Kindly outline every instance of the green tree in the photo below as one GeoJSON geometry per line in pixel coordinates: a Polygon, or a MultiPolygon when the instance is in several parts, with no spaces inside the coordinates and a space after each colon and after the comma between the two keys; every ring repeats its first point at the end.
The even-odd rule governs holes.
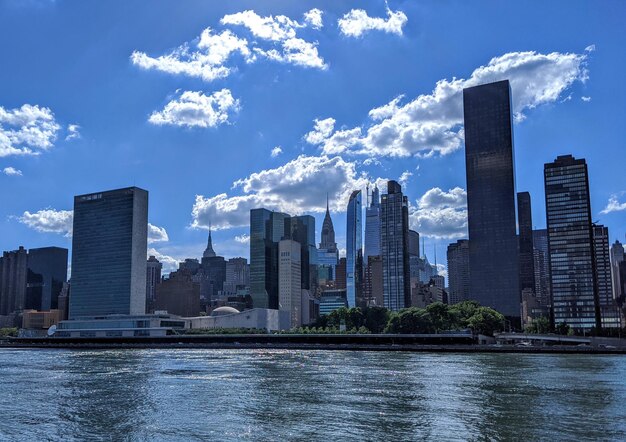
{"type": "Polygon", "coordinates": [[[457,313],[446,304],[440,302],[436,302],[426,306],[426,311],[436,332],[437,332],[459,329],[459,322],[457,318],[457,313]]]}
{"type": "Polygon", "coordinates": [[[18,335],[18,328],[0,328],[0,338],[7,337],[17,337],[18,335]]]}
{"type": "Polygon", "coordinates": [[[451,314],[455,315],[458,327],[459,328],[469,328],[469,319],[474,316],[479,308],[481,307],[479,303],[475,301],[464,301],[459,303],[455,304],[450,307],[451,314]]]}
{"type": "Polygon", "coordinates": [[[389,320],[390,313],[386,308],[382,307],[368,307],[364,309],[365,322],[364,326],[372,333],[382,333],[384,330],[389,320]]]}
{"type": "Polygon", "coordinates": [[[393,313],[385,330],[386,333],[415,334],[426,333],[434,333],[435,329],[429,314],[425,309],[417,308],[410,308],[408,309],[404,309],[397,313],[393,313]]]}
{"type": "Polygon", "coordinates": [[[533,319],[530,324],[526,326],[525,330],[527,333],[540,334],[545,334],[550,332],[550,323],[548,317],[541,316],[541,317],[533,319]]]}
{"type": "Polygon", "coordinates": [[[493,309],[486,307],[479,307],[474,314],[467,321],[468,328],[471,328],[474,333],[492,336],[496,332],[503,331],[505,324],[505,319],[503,315],[493,309]]]}
{"type": "Polygon", "coordinates": [[[570,326],[566,323],[564,322],[560,322],[562,323],[557,324],[555,328],[555,333],[556,333],[560,335],[569,335],[571,330],[570,326]]]}

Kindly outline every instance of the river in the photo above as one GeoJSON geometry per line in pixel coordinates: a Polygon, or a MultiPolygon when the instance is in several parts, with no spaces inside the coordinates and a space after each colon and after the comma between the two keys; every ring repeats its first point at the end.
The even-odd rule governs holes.
{"type": "Polygon", "coordinates": [[[0,349],[0,441],[148,440],[169,441],[222,440],[385,440],[396,441],[435,440],[626,440],[626,356],[597,355],[436,353],[258,350],[68,350],[0,349]]]}

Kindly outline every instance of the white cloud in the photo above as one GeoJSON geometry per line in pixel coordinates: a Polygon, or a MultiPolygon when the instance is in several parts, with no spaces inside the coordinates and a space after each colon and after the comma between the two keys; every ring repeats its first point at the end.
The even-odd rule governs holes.
{"type": "Polygon", "coordinates": [[[154,248],[149,248],[147,251],[147,259],[151,256],[155,256],[155,258],[161,262],[163,266],[162,270],[162,274],[169,273],[178,269],[178,265],[180,261],[183,261],[170,256],[163,253],[154,248]]]}
{"type": "Polygon", "coordinates": [[[0,158],[15,155],[37,155],[52,148],[57,136],[60,126],[56,121],[52,111],[48,108],[35,105],[24,104],[20,108],[8,109],[0,106],[0,158]]]}
{"type": "Polygon", "coordinates": [[[165,242],[169,241],[169,238],[165,228],[159,227],[148,223],[148,245],[157,242],[165,242]]]}
{"type": "Polygon", "coordinates": [[[28,211],[25,211],[22,216],[18,218],[19,221],[29,227],[39,232],[62,234],[67,237],[70,237],[72,233],[73,221],[73,211],[63,210],[57,210],[49,208],[32,213],[28,211]]]}
{"type": "Polygon", "coordinates": [[[352,37],[359,37],[369,31],[376,30],[399,35],[403,34],[402,28],[408,20],[406,14],[401,11],[393,11],[387,7],[387,19],[378,17],[370,17],[365,10],[359,9],[354,9],[344,15],[338,22],[339,29],[344,35],[352,37]]]}
{"type": "Polygon", "coordinates": [[[445,191],[436,187],[429,190],[417,200],[417,207],[409,206],[409,215],[411,228],[417,231],[423,236],[448,239],[466,237],[467,235],[467,196],[465,190],[458,187],[445,191]]]}
{"type": "Polygon", "coordinates": [[[134,51],[131,56],[132,63],[144,69],[153,69],[172,74],[183,74],[188,76],[200,78],[207,82],[226,77],[230,74],[232,69],[224,65],[234,54],[240,54],[248,63],[254,60],[246,39],[239,38],[228,29],[219,34],[214,33],[211,28],[206,28],[194,44],[196,49],[190,49],[190,44],[186,43],[169,53],[155,58],[148,56],[145,52],[134,51]]]}
{"type": "Polygon", "coordinates": [[[447,267],[443,264],[438,263],[437,266],[437,273],[445,278],[446,282],[448,282],[448,272],[447,267]]]}
{"type": "Polygon", "coordinates": [[[304,19],[305,23],[315,29],[321,29],[323,26],[323,11],[316,8],[314,8],[304,13],[304,19]]]}
{"type": "Polygon", "coordinates": [[[374,157],[387,156],[396,157],[444,155],[461,148],[464,139],[462,93],[465,88],[509,78],[512,90],[512,109],[516,122],[522,121],[527,111],[543,104],[557,102],[565,91],[576,81],[585,82],[589,76],[586,67],[586,54],[559,53],[542,54],[530,51],[509,53],[492,59],[489,63],[474,70],[468,79],[439,80],[431,94],[422,94],[405,104],[401,104],[402,96],[395,98],[386,105],[373,109],[368,113],[372,121],[363,128],[342,129],[333,133],[336,121],[332,118],[315,121],[315,129],[304,137],[311,144],[318,145],[325,154],[347,153],[374,157]]]}
{"type": "Polygon", "coordinates": [[[408,171],[404,171],[401,175],[398,180],[398,183],[402,185],[403,187],[407,187],[406,186],[413,173],[408,171]]]}
{"type": "Polygon", "coordinates": [[[273,148],[271,152],[271,157],[274,158],[279,156],[283,151],[281,147],[279,146],[277,146],[273,148]]]}
{"type": "Polygon", "coordinates": [[[191,91],[185,91],[176,99],[172,100],[160,111],[156,111],[151,114],[148,120],[151,123],[157,125],[171,125],[191,127],[200,127],[204,128],[217,126],[228,122],[231,115],[239,111],[240,105],[239,100],[233,97],[230,90],[223,89],[210,95],[205,95],[201,92],[191,91]]]}
{"type": "Polygon", "coordinates": [[[4,168],[2,172],[6,175],[11,176],[23,176],[22,171],[13,167],[9,166],[9,167],[4,168]]]}
{"type": "Polygon", "coordinates": [[[626,193],[625,191],[620,194],[614,194],[610,196],[607,205],[600,213],[603,214],[607,214],[613,212],[621,211],[626,210],[626,202],[620,203],[618,198],[622,194],[626,193]]]}
{"type": "Polygon", "coordinates": [[[68,141],[81,138],[80,129],[81,127],[77,124],[69,124],[67,127],[67,134],[64,141],[68,141]]]}
{"type": "Polygon", "coordinates": [[[589,102],[593,99],[591,97],[587,96],[583,96],[582,95],[581,100],[585,102],[589,102]]]}
{"type": "Polygon", "coordinates": [[[586,52],[593,52],[597,49],[596,48],[595,44],[594,44],[587,46],[585,49],[586,52]]]}
{"type": "Polygon", "coordinates": [[[243,244],[249,244],[250,238],[251,237],[247,234],[241,234],[243,235],[238,235],[234,238],[236,242],[243,244]]]}
{"type": "Polygon", "coordinates": [[[308,27],[319,29],[321,22],[321,11],[313,9],[305,13],[305,22],[301,23],[283,15],[261,17],[252,10],[226,15],[219,21],[224,26],[245,26],[257,40],[251,42],[228,29],[218,33],[209,27],[204,30],[198,39],[183,44],[169,53],[156,57],[152,57],[141,51],[134,51],[130,58],[133,64],[144,69],[152,69],[176,75],[184,75],[200,78],[208,82],[229,76],[238,66],[234,57],[239,55],[246,64],[254,63],[261,57],[280,62],[313,68],[326,69],[326,65],[317,50],[317,43],[307,41],[297,37],[297,29],[308,27]]]}
{"type": "MultiPolygon", "coordinates": [[[[241,191],[242,195],[230,196],[224,193],[209,197],[197,195],[192,211],[192,228],[207,228],[210,221],[213,228],[222,229],[249,225],[249,210],[255,208],[265,208],[289,213],[295,215],[307,212],[322,213],[325,209],[327,191],[330,197],[330,207],[332,211],[344,211],[350,194],[354,189],[363,189],[372,180],[365,174],[358,174],[355,163],[346,161],[339,157],[301,155],[297,158],[279,167],[254,173],[233,183],[233,188],[241,191]]],[[[378,179],[381,187],[385,180],[378,179]]]]}

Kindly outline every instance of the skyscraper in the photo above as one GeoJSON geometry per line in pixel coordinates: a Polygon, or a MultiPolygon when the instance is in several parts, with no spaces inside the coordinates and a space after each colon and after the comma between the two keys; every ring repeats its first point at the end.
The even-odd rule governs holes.
{"type": "Polygon", "coordinates": [[[347,211],[347,225],[346,234],[347,238],[346,257],[346,277],[347,301],[350,308],[356,307],[362,300],[363,259],[362,242],[362,211],[361,190],[356,190],[350,195],[347,211]]]}
{"type": "Polygon", "coordinates": [[[520,290],[522,295],[526,293],[530,295],[534,296],[535,292],[535,272],[534,268],[533,239],[531,200],[529,192],[519,192],[517,195],[519,235],[519,248],[520,290]]]}
{"type": "Polygon", "coordinates": [[[0,259],[0,315],[8,315],[15,311],[20,311],[24,309],[26,301],[26,293],[28,269],[28,261],[27,252],[21,245],[18,250],[7,252],[5,251],[0,259]]]}
{"type": "Polygon", "coordinates": [[[315,244],[315,218],[309,215],[304,215],[300,216],[295,216],[285,220],[286,231],[285,236],[286,239],[291,239],[297,242],[301,245],[301,256],[300,260],[301,266],[301,279],[302,289],[308,290],[311,293],[315,293],[317,286],[317,250],[315,244]]]}
{"type": "Polygon", "coordinates": [[[611,273],[611,269],[609,245],[609,236],[608,227],[594,223],[593,228],[593,234],[595,265],[598,294],[598,300],[600,311],[601,322],[603,328],[621,328],[621,317],[619,307],[614,297],[611,273]]]}
{"type": "Polygon", "coordinates": [[[395,181],[388,181],[388,193],[382,196],[380,216],[381,224],[381,252],[383,267],[383,290],[384,304],[386,308],[396,311],[411,305],[409,253],[408,199],[403,194],[400,185],[395,181]]]}
{"type": "Polygon", "coordinates": [[[625,260],[625,254],[623,246],[617,239],[614,244],[611,246],[610,255],[611,264],[612,282],[614,294],[615,299],[619,299],[623,294],[621,281],[620,274],[620,263],[625,260]]]}
{"type": "Polygon", "coordinates": [[[364,263],[367,264],[369,256],[380,256],[380,239],[381,235],[380,228],[380,199],[379,190],[376,185],[372,190],[370,203],[366,210],[364,249],[364,263]]]}
{"type": "Polygon", "coordinates": [[[55,247],[34,248],[28,251],[28,270],[25,309],[45,310],[58,309],[58,298],[67,279],[68,250],[64,248],[55,247]]]}
{"type": "Polygon", "coordinates": [[[150,256],[147,262],[146,292],[146,296],[147,304],[148,305],[154,301],[156,297],[156,287],[161,281],[162,263],[154,256],[150,256]]]}
{"type": "Polygon", "coordinates": [[[299,327],[302,323],[301,319],[302,311],[302,303],[301,254],[301,244],[293,240],[286,239],[279,241],[279,309],[290,313],[290,327],[299,327]]]}
{"type": "Polygon", "coordinates": [[[216,255],[215,251],[213,249],[212,240],[211,229],[209,226],[209,232],[208,237],[207,246],[204,252],[203,253],[203,258],[211,257],[215,257],[216,255]]]}
{"type": "Polygon", "coordinates": [[[593,237],[587,165],[584,159],[577,159],[570,155],[558,156],[555,162],[544,164],[545,193],[551,279],[551,290],[554,324],[565,323],[579,331],[601,326],[598,302],[593,244],[593,237]]]}
{"type": "Polygon", "coordinates": [[[70,319],[85,316],[97,316],[115,314],[144,314],[146,299],[146,271],[148,191],[135,187],[121,189],[77,196],[74,199],[74,211],[72,253],[72,281],[69,311],[70,319]]]}
{"type": "Polygon", "coordinates": [[[278,242],[285,237],[285,220],[290,217],[283,213],[270,211],[266,209],[260,208],[250,210],[250,291],[254,308],[263,308],[278,309],[279,304],[278,295],[278,242]]]}
{"type": "Polygon", "coordinates": [[[448,245],[447,252],[447,260],[449,288],[448,295],[450,304],[455,304],[466,300],[470,298],[469,285],[469,240],[463,239],[448,245]]]}
{"type": "Polygon", "coordinates": [[[516,227],[515,188],[512,121],[511,114],[511,94],[508,80],[463,89],[463,93],[469,241],[470,275],[470,297],[483,305],[491,307],[507,316],[520,317],[520,305],[518,247],[516,227]]]}
{"type": "Polygon", "coordinates": [[[245,291],[249,286],[250,279],[249,266],[246,259],[241,257],[237,258],[231,258],[226,263],[226,273],[223,291],[225,296],[232,296],[237,294],[241,291],[245,291]]]}
{"type": "Polygon", "coordinates": [[[335,233],[334,228],[330,214],[328,200],[327,201],[327,207],[325,216],[323,222],[321,234],[321,240],[317,254],[317,263],[321,270],[323,269],[326,281],[334,280],[338,261],[338,252],[337,245],[335,241],[335,233]]]}
{"type": "Polygon", "coordinates": [[[551,283],[549,257],[548,238],[547,229],[538,229],[533,231],[533,249],[535,280],[535,294],[538,304],[544,309],[546,316],[550,313],[548,311],[551,305],[551,300],[550,289],[551,283]]]}

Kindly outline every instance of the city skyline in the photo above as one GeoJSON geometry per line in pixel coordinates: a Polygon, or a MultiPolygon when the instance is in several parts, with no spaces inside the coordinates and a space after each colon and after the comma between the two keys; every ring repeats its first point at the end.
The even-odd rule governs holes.
{"type": "MultiPolygon", "coordinates": [[[[328,194],[339,249],[346,249],[345,209],[350,192],[387,178],[400,181],[412,207],[409,224],[426,241],[426,252],[432,262],[435,241],[439,257],[445,256],[447,245],[467,236],[464,213],[465,186],[462,127],[457,113],[459,88],[509,75],[517,118],[514,124],[517,189],[531,192],[534,228],[546,228],[542,184],[542,165],[568,152],[588,161],[590,178],[592,217],[610,228],[609,242],[624,241],[626,210],[603,211],[608,208],[626,209],[621,165],[609,159],[623,151],[623,142],[608,129],[624,119],[624,88],[609,88],[624,62],[618,43],[623,32],[591,22],[589,30],[580,25],[587,16],[569,11],[571,22],[563,21],[559,35],[526,36],[519,42],[506,35],[516,31],[501,24],[492,31],[502,38],[491,44],[486,31],[474,29],[475,45],[462,44],[468,50],[444,60],[427,43],[436,37],[441,48],[454,48],[468,25],[463,23],[449,36],[435,29],[447,13],[434,5],[391,2],[387,13],[383,1],[340,6],[325,2],[270,7],[253,2],[236,2],[212,7],[192,2],[184,12],[163,4],[177,14],[177,24],[164,36],[146,36],[158,20],[145,20],[137,3],[127,6],[137,29],[125,28],[125,20],[103,12],[93,25],[108,36],[117,26],[126,29],[121,37],[96,41],[84,24],[71,25],[82,45],[52,38],[36,50],[25,40],[7,51],[7,70],[0,73],[2,99],[1,132],[21,129],[10,118],[36,111],[22,105],[40,106],[41,147],[29,147],[41,155],[14,155],[10,149],[29,148],[23,143],[2,144],[0,184],[12,190],[1,194],[1,250],[58,246],[70,249],[71,196],[136,184],[151,191],[149,252],[164,262],[165,274],[186,257],[200,257],[206,246],[209,222],[213,223],[213,245],[224,257],[248,256],[248,203],[296,215],[313,214],[319,240],[328,194]],[[317,55],[324,66],[273,60],[266,56],[246,65],[237,53],[221,64],[231,70],[228,76],[208,81],[191,74],[170,74],[150,63],[186,42],[200,51],[193,41],[209,26],[217,36],[229,32],[252,47],[255,40],[266,51],[287,41],[260,37],[260,29],[247,28],[243,11],[253,11],[261,17],[284,15],[299,24],[280,30],[316,44],[317,55]],[[216,109],[218,100],[227,110],[211,114],[224,124],[189,127],[166,124],[177,103],[206,103],[216,109]],[[342,27],[338,22],[353,9],[364,9],[369,17],[379,17],[387,24],[376,29],[342,27]],[[414,139],[409,147],[382,143],[381,128],[410,129],[414,139]],[[440,123],[446,131],[433,133],[435,151],[426,150],[418,128],[440,123]],[[418,114],[416,122],[402,126],[402,120],[420,102],[438,117],[431,121],[418,114]],[[50,56],[74,67],[63,80],[56,69],[49,69],[50,56]],[[25,50],[50,54],[30,63],[19,62],[25,50]],[[90,60],[92,47],[108,50],[106,59],[90,60]],[[532,80],[538,89],[529,95],[516,93],[532,80]],[[346,89],[345,81],[357,74],[363,83],[346,89]],[[318,7],[321,12],[321,29],[315,14],[302,15],[318,7]],[[490,66],[500,69],[503,76],[491,79],[490,66]],[[346,92],[344,104],[334,98],[339,90],[346,92]],[[448,89],[431,91],[441,79],[448,89]],[[184,91],[201,93],[206,100],[188,94],[183,98],[184,91]],[[235,212],[227,211],[227,202],[240,208],[235,212]],[[262,112],[269,98],[272,112],[262,112]],[[91,75],[90,81],[71,81],[91,75]],[[255,84],[267,84],[265,92],[255,84]],[[417,61],[406,55],[418,54],[417,61]]],[[[11,42],[24,32],[38,33],[29,24],[32,17],[44,17],[44,28],[63,24],[84,6],[60,2],[20,6],[3,3],[0,33],[12,33],[11,42]]],[[[556,5],[544,5],[540,19],[510,4],[509,11],[540,27],[561,12],[556,5]]],[[[618,8],[587,12],[604,20],[620,20],[625,14],[618,8]]],[[[484,5],[458,6],[472,16],[486,13],[484,5]]]]}

